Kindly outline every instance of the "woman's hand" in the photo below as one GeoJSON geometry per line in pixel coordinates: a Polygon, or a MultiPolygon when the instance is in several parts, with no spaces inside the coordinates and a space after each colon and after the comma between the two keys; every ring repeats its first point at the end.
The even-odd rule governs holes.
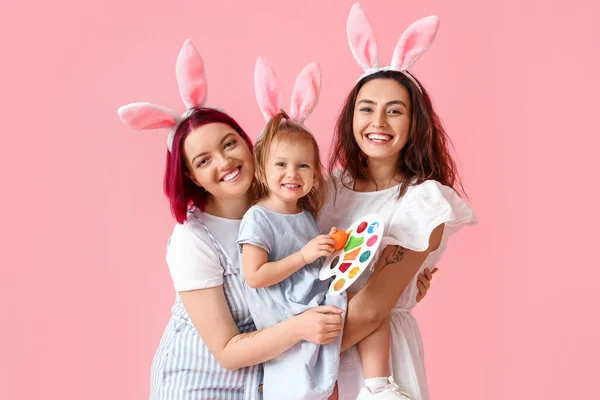
{"type": "Polygon", "coordinates": [[[334,341],[341,332],[342,328],[342,315],[344,311],[334,306],[318,306],[294,317],[295,323],[295,328],[299,336],[302,340],[306,340],[316,344],[326,344],[334,341]]]}
{"type": "Polygon", "coordinates": [[[431,272],[427,267],[423,272],[419,274],[417,282],[418,292],[416,297],[416,301],[419,302],[424,298],[427,293],[429,289],[431,284],[431,280],[433,279],[433,274],[437,272],[439,268],[434,268],[431,272]]]}

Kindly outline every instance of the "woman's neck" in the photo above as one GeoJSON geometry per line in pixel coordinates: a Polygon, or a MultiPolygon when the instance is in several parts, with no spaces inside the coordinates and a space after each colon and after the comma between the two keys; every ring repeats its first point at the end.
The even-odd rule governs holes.
{"type": "Polygon", "coordinates": [[[355,183],[355,191],[367,191],[384,190],[399,184],[401,180],[401,176],[397,169],[397,161],[391,159],[381,160],[369,159],[366,169],[367,175],[372,179],[358,179],[355,183]]]}
{"type": "Polygon", "coordinates": [[[252,202],[252,195],[250,191],[248,191],[245,196],[224,199],[213,196],[209,196],[205,208],[205,212],[218,217],[230,219],[242,219],[243,216],[250,207],[252,202]]]}

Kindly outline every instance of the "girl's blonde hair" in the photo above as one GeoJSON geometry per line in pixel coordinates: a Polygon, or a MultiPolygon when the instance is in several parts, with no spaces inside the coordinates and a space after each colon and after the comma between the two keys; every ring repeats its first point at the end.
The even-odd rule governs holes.
{"type": "Polygon", "coordinates": [[[299,206],[308,211],[316,218],[324,205],[327,195],[327,188],[323,171],[324,169],[321,163],[318,145],[313,135],[309,132],[301,125],[292,121],[285,111],[281,111],[270,120],[261,136],[255,145],[254,150],[254,157],[256,176],[255,188],[256,200],[260,199],[267,195],[269,190],[265,171],[269,156],[269,152],[274,141],[286,138],[297,140],[306,140],[310,142],[314,150],[314,156],[315,164],[314,173],[315,177],[313,186],[310,192],[305,196],[299,200],[299,206]]]}

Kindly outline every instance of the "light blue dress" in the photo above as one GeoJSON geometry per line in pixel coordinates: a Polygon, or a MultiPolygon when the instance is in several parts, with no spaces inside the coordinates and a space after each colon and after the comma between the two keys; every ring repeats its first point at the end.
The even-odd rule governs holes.
{"type": "MultiPolygon", "coordinates": [[[[264,364],[264,400],[280,399],[317,400],[327,399],[333,390],[338,375],[341,335],[333,342],[325,346],[303,341],[274,359],[264,364]]],[[[318,279],[322,258],[305,266],[281,282],[266,288],[253,289],[244,284],[246,300],[257,329],[267,328],[319,305],[333,305],[345,310],[347,305],[346,295],[332,295],[326,294],[331,280],[322,281],[318,279]]],[[[296,214],[282,214],[267,209],[259,205],[254,205],[243,217],[237,242],[241,252],[243,244],[250,244],[267,250],[269,262],[280,260],[298,251],[319,234],[317,223],[311,213],[305,210],[296,214]]]]}

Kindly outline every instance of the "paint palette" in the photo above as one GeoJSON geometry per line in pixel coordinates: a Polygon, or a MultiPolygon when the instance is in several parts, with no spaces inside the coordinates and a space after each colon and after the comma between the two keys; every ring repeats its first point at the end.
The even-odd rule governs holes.
{"type": "Polygon", "coordinates": [[[320,271],[319,278],[325,280],[335,276],[329,289],[329,294],[339,294],[343,292],[365,271],[375,255],[382,239],[384,227],[383,221],[378,214],[370,214],[353,223],[346,231],[348,235],[348,240],[343,248],[333,253],[326,258],[320,271]]]}

